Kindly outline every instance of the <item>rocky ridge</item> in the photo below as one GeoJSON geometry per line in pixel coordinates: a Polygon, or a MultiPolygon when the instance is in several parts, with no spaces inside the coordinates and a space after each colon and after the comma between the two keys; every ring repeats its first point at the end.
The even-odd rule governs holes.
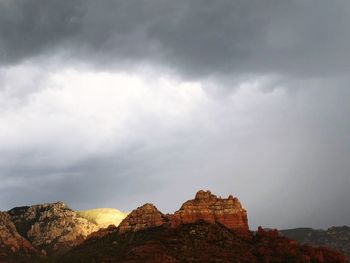
{"type": "Polygon", "coordinates": [[[36,248],[45,253],[53,253],[53,252],[65,250],[80,243],[90,234],[98,230],[99,226],[90,222],[86,219],[78,216],[75,211],[66,206],[63,202],[59,202],[51,204],[45,204],[30,206],[12,208],[8,213],[19,234],[28,240],[36,248]]]}

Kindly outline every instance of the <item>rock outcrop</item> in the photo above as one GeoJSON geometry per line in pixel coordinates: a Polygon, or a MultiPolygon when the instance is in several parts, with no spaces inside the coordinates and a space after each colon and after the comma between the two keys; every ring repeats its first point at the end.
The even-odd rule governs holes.
{"type": "Polygon", "coordinates": [[[11,262],[11,261],[15,262],[16,260],[19,262],[32,260],[39,252],[31,245],[29,241],[24,238],[18,233],[16,228],[8,214],[4,212],[0,212],[0,262],[11,262]]]}
{"type": "Polygon", "coordinates": [[[61,202],[50,204],[45,204],[22,207],[17,207],[7,212],[16,227],[18,232],[24,237],[29,240],[34,247],[47,253],[52,253],[58,251],[63,251],[82,242],[89,234],[100,229],[97,225],[84,218],[78,216],[76,212],[61,202]]]}
{"type": "Polygon", "coordinates": [[[168,215],[164,215],[152,204],[146,204],[132,211],[119,225],[119,232],[124,233],[129,231],[134,232],[148,228],[156,227],[164,224],[168,224],[174,228],[184,224],[194,223],[201,220],[211,223],[217,223],[221,224],[227,228],[242,233],[247,233],[249,230],[246,210],[242,206],[238,199],[230,196],[226,199],[219,198],[208,191],[199,190],[196,194],[195,199],[185,202],[180,209],[173,214],[168,215]]]}
{"type": "Polygon", "coordinates": [[[247,232],[249,229],[248,224],[247,213],[237,198],[232,197],[231,195],[226,199],[219,198],[211,193],[210,191],[204,191],[202,190],[197,192],[195,199],[185,202],[180,209],[171,216],[171,225],[174,227],[183,224],[193,223],[200,220],[203,220],[210,223],[219,223],[228,228],[242,232],[247,232]]]}
{"type": "Polygon", "coordinates": [[[132,211],[119,225],[119,233],[134,232],[145,229],[150,228],[156,227],[162,225],[168,221],[165,215],[164,215],[152,204],[148,203],[132,211]]]}

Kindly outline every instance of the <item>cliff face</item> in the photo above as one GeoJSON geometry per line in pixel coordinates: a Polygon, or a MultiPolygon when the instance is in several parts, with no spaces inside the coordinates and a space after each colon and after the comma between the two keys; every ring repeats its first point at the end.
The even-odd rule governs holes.
{"type": "Polygon", "coordinates": [[[64,250],[68,248],[76,245],[83,241],[89,234],[100,229],[97,225],[84,218],[77,216],[76,212],[71,209],[61,202],[56,202],[58,203],[37,205],[26,207],[20,207],[12,209],[8,213],[18,232],[30,241],[32,245],[40,250],[50,253],[60,250],[64,250]]]}
{"type": "Polygon", "coordinates": [[[24,238],[18,233],[16,228],[8,214],[4,212],[0,212],[0,262],[4,262],[11,261],[15,262],[16,261],[21,262],[26,260],[30,261],[38,252],[30,243],[29,241],[24,238]]]}
{"type": "Polygon", "coordinates": [[[199,220],[203,220],[210,223],[219,223],[230,229],[246,232],[249,230],[248,224],[247,213],[237,198],[233,198],[231,195],[226,199],[219,198],[211,193],[210,191],[200,191],[196,193],[195,199],[185,202],[182,206],[171,218],[171,223],[173,227],[183,224],[193,223],[199,220]]]}
{"type": "Polygon", "coordinates": [[[134,232],[145,229],[159,226],[164,224],[167,222],[167,218],[152,204],[148,203],[134,210],[120,223],[119,228],[119,233],[134,232]]]}

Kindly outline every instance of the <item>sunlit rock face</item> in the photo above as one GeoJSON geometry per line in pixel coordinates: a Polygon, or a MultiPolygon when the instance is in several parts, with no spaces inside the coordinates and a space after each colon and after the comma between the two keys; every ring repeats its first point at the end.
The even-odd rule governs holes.
{"type": "Polygon", "coordinates": [[[233,198],[231,195],[227,198],[219,198],[211,193],[210,191],[205,191],[201,190],[196,193],[195,199],[185,202],[180,209],[171,216],[171,225],[175,227],[181,224],[193,223],[200,220],[203,220],[210,223],[219,223],[230,229],[246,232],[249,229],[248,224],[247,213],[237,198],[233,198]]]}
{"type": "Polygon", "coordinates": [[[80,243],[90,234],[99,229],[98,225],[91,222],[84,218],[78,216],[76,212],[68,207],[63,202],[56,202],[58,203],[36,205],[28,207],[19,207],[11,209],[8,213],[11,219],[16,227],[18,232],[24,237],[28,239],[34,247],[40,250],[43,250],[48,253],[51,253],[59,250],[62,251],[80,243]]]}
{"type": "Polygon", "coordinates": [[[96,224],[101,228],[106,228],[110,225],[118,226],[123,219],[127,216],[127,213],[124,213],[116,209],[112,208],[97,208],[99,209],[95,209],[79,211],[76,213],[81,217],[85,218],[92,222],[96,224]]]}
{"type": "Polygon", "coordinates": [[[162,225],[168,221],[165,215],[164,215],[152,204],[148,203],[134,210],[120,223],[119,228],[119,233],[134,232],[145,229],[155,227],[162,225]]]}
{"type": "Polygon", "coordinates": [[[230,229],[236,230],[243,233],[247,233],[249,231],[247,213],[237,198],[233,198],[231,195],[227,198],[219,198],[208,191],[199,190],[196,195],[195,199],[185,202],[180,209],[173,214],[167,215],[163,215],[153,204],[146,204],[134,210],[120,223],[119,228],[120,233],[131,231],[133,232],[166,224],[172,227],[178,227],[179,225],[193,223],[202,220],[211,223],[218,223],[230,229]]]}
{"type": "Polygon", "coordinates": [[[5,259],[17,258],[18,259],[23,260],[27,259],[28,261],[39,252],[24,238],[18,233],[16,228],[8,214],[4,212],[0,212],[0,262],[6,262],[5,259]]]}

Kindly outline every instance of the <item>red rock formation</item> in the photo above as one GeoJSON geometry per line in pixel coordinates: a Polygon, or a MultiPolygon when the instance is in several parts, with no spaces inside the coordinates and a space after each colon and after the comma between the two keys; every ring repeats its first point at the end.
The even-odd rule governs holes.
{"type": "Polygon", "coordinates": [[[193,223],[200,220],[203,220],[210,223],[219,223],[230,229],[239,230],[237,231],[247,232],[249,228],[248,226],[247,213],[237,198],[233,198],[231,195],[226,199],[219,198],[211,193],[210,191],[204,191],[202,190],[197,192],[195,199],[185,202],[180,209],[171,216],[171,225],[175,227],[182,224],[193,223]]]}
{"type": "Polygon", "coordinates": [[[159,226],[167,222],[167,218],[152,204],[148,203],[134,210],[120,223],[119,228],[119,233],[131,232],[135,232],[143,229],[155,227],[159,226]]]}

